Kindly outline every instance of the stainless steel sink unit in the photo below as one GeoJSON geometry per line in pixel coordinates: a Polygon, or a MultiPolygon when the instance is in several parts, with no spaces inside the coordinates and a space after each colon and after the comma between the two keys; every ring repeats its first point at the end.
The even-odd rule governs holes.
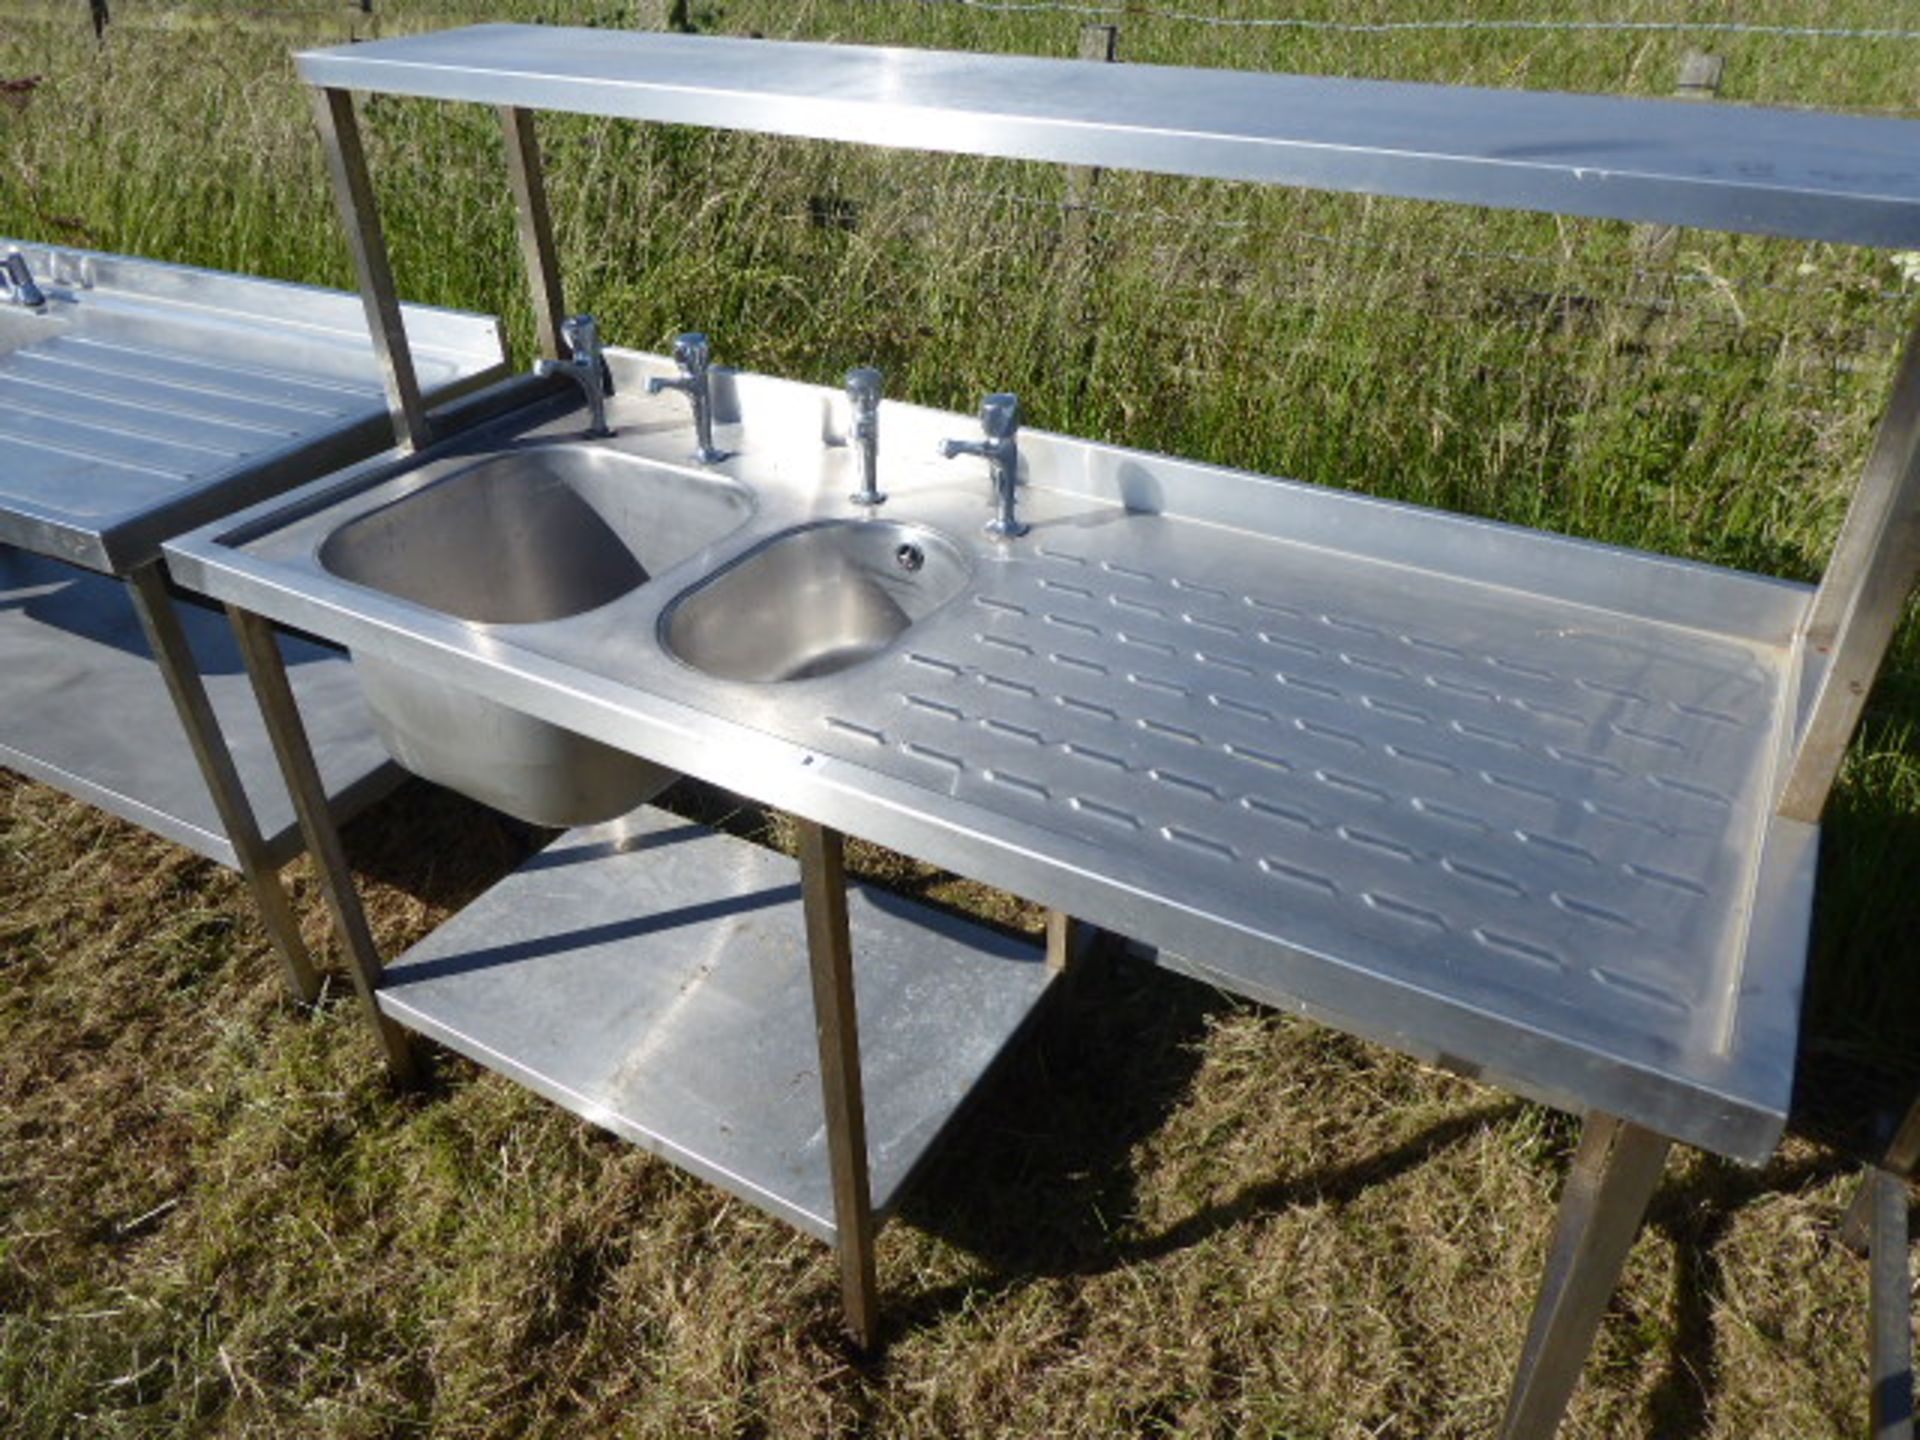
{"type": "MultiPolygon", "coordinates": [[[[712,550],[594,610],[532,625],[483,628],[341,579],[313,559],[326,537],[390,498],[422,459],[402,453],[168,548],[189,583],[235,608],[245,635],[278,618],[646,759],[729,786],[797,814],[835,1225],[850,1327],[873,1337],[872,1193],[838,832],[853,832],[1135,937],[1170,966],[1583,1114],[1587,1123],[1503,1433],[1538,1438],[1555,1428],[1673,1140],[1759,1162],[1782,1135],[1790,1094],[1821,808],[1920,561],[1920,343],[1913,345],[1829,571],[1818,589],[1030,431],[1001,463],[1025,533],[982,534],[983,487],[934,455],[962,420],[891,404],[880,485],[865,486],[838,393],[731,375],[718,472],[753,492],[754,519],[712,550]],[[875,578],[901,535],[847,496],[883,489],[886,524],[938,531],[954,549],[952,595],[913,612],[875,578]],[[852,562],[887,600],[853,622],[802,611],[797,587],[852,562]],[[730,589],[765,638],[725,633],[730,589]],[[852,639],[862,660],[839,670],[815,662],[852,639]]],[[[374,311],[392,300],[348,92],[366,90],[500,105],[543,331],[556,354],[562,315],[529,108],[1378,193],[1856,243],[1920,247],[1920,124],[1891,120],[1324,79],[550,28],[484,26],[305,54],[374,311]]],[[[631,381],[671,373],[661,357],[613,355],[621,376],[608,446],[663,461],[686,456],[686,421],[631,381]]],[[[423,460],[494,454],[578,428],[577,415],[534,406],[423,460]]],[[[363,926],[355,973],[396,1064],[406,1056],[363,926]]],[[[276,726],[298,732],[279,664],[257,643],[248,658],[276,726]]],[[[413,409],[400,366],[391,409],[413,409]]]]}
{"type": "MultiPolygon", "coordinates": [[[[318,985],[275,873],[299,849],[298,827],[229,628],[217,612],[175,601],[161,570],[158,542],[174,533],[312,479],[381,448],[390,424],[362,308],[356,297],[129,258],[0,240],[7,261],[0,317],[0,764],[53,785],[246,874],[296,993],[311,999],[318,985]]],[[[338,815],[349,814],[390,786],[397,773],[382,752],[344,657],[330,648],[287,637],[281,649],[311,727],[322,784],[338,815]]],[[[409,308],[405,315],[422,342],[415,373],[429,395],[445,400],[503,377],[506,368],[497,325],[483,317],[409,308]]]]}

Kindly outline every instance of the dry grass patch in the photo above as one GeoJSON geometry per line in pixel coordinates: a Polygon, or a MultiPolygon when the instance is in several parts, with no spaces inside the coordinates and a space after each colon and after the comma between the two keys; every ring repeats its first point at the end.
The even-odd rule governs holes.
{"type": "MultiPolygon", "coordinates": [[[[1497,1416],[1575,1128],[1562,1116],[1128,962],[1093,973],[995,1080],[881,1243],[889,1344],[878,1358],[854,1357],[838,1338],[835,1271],[824,1247],[445,1053],[426,1090],[395,1095],[339,987],[314,1009],[290,1008],[234,877],[30,783],[0,778],[0,912],[8,916],[0,973],[0,1417],[8,1434],[444,1436],[1082,1435],[1476,1436],[1497,1416]]],[[[1569,1426],[1573,1436],[1799,1436],[1857,1427],[1864,1407],[1863,1272],[1831,1239],[1849,1170],[1825,1151],[1798,1141],[1758,1174],[1693,1155],[1675,1167],[1633,1260],[1569,1426]]],[[[347,834],[383,947],[397,950],[513,865],[537,839],[460,800],[411,784],[347,834]]],[[[676,805],[777,837],[780,821],[690,786],[676,805]]],[[[860,867],[924,893],[949,882],[882,852],[862,851],[860,867]]],[[[319,934],[318,896],[298,884],[304,923],[319,934]]]]}

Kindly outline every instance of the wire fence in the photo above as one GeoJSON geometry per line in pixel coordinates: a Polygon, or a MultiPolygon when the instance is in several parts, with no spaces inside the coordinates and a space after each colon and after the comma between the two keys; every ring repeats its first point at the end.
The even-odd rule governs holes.
{"type": "Polygon", "coordinates": [[[1007,13],[1057,13],[1091,18],[1144,19],[1215,27],[1376,35],[1448,32],[1496,32],[1668,34],[1847,40],[1920,40],[1920,28],[1811,26],[1743,22],[1445,17],[1399,21],[1345,21],[1314,17],[1222,15],[1133,4],[1086,4],[1065,0],[864,0],[872,4],[913,4],[1007,13]]]}
{"type": "MultiPolygon", "coordinates": [[[[1920,27],[1891,25],[1853,26],[1697,19],[1639,19],[1592,17],[1518,17],[1440,16],[1398,20],[1354,20],[1302,15],[1235,15],[1117,0],[1113,3],[1086,3],[1082,0],[846,0],[864,6],[967,10],[1000,14],[1052,14],[1089,19],[1188,25],[1213,28],[1377,36],[1465,33],[1654,35],[1864,42],[1920,42],[1920,27]]],[[[259,20],[346,12],[422,20],[473,18],[503,8],[482,3],[421,4],[408,0],[139,0],[39,0],[37,7],[27,0],[22,7],[47,12],[62,8],[91,13],[99,24],[171,11],[224,14],[259,20]]],[[[574,10],[582,17],[598,18],[624,9],[644,16],[687,15],[689,6],[676,0],[583,0],[571,5],[559,0],[539,8],[561,19],[574,10]]]]}

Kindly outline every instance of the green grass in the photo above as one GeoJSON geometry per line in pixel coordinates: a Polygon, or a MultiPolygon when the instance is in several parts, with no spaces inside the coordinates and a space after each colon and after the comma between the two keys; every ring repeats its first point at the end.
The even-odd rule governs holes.
{"type": "MultiPolygon", "coordinates": [[[[891,1346],[863,1363],[836,1341],[833,1268],[820,1247],[495,1079],[447,1058],[426,1094],[390,1095],[349,1003],[292,1012],[233,877],[35,786],[0,776],[0,1430],[9,1435],[1052,1434],[1482,1435],[1496,1417],[1573,1129],[1563,1118],[1157,974],[1122,968],[1094,983],[1016,1059],[881,1248],[891,1346]]],[[[1627,226],[1117,175],[1102,179],[1087,250],[1062,243],[1063,176],[1034,167],[542,117],[568,292],[615,342],[657,349],[678,328],[707,328],[727,362],[821,381],[879,362],[894,394],[965,410],[988,388],[1018,389],[1035,425],[1801,578],[1819,574],[1918,296],[1885,255],[1688,233],[1653,275],[1627,226]]],[[[1850,1172],[1821,1142],[1862,1143],[1860,1116],[1882,1096],[1913,1092],[1920,991],[1905,975],[1920,923],[1920,631],[1909,615],[1836,795],[1827,835],[1795,1141],[1758,1174],[1691,1155],[1674,1167],[1575,1407],[1574,1435],[1811,1436],[1863,1428],[1863,1274],[1830,1236],[1850,1172]]],[[[81,5],[40,0],[0,15],[0,80],[41,76],[31,95],[0,103],[0,232],[339,286],[350,280],[290,49],[366,26],[341,6],[119,3],[109,45],[94,46],[81,5]]],[[[1472,31],[1383,36],[1202,27],[1137,13],[1120,18],[1126,60],[1662,94],[1690,43],[1728,56],[1726,99],[1920,113],[1920,43],[1472,31]]],[[[408,297],[505,313],[524,357],[529,330],[492,114],[377,100],[366,115],[393,254],[408,297]]],[[[481,811],[414,785],[353,828],[349,841],[387,950],[403,947],[516,862],[522,845],[481,811]]],[[[869,0],[694,4],[699,29],[1066,55],[1084,17],[869,0]]],[[[1302,0],[1284,13],[1340,19],[1560,15],[1885,25],[1879,2],[1550,6],[1542,0],[1302,0]]],[[[383,31],[481,16],[620,22],[620,3],[376,4],[383,31]]],[[[860,867],[1002,920],[1031,918],[1008,900],[861,847],[860,867]]],[[[301,914],[317,942],[325,919],[303,880],[301,914]]],[[[1219,15],[1282,13],[1251,0],[1204,6],[1219,15]]]]}

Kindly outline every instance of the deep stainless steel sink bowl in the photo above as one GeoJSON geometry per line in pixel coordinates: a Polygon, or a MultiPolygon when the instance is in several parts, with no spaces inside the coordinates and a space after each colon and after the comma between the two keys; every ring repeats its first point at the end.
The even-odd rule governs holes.
{"type": "Polygon", "coordinates": [[[348,522],[328,537],[318,551],[323,567],[340,577],[479,624],[526,624],[565,618],[608,603],[730,533],[750,516],[751,494],[735,482],[665,467],[621,452],[580,445],[551,445],[493,455],[460,469],[391,504],[348,522]]]}
{"type": "MultiPolygon", "coordinates": [[[[458,468],[417,491],[341,525],[319,547],[320,564],[337,576],[481,626],[524,625],[565,619],[609,603],[719,540],[750,518],[751,492],[730,480],[667,467],[613,450],[583,445],[549,445],[493,455],[458,468]]],[[[531,718],[468,690],[363,655],[354,660],[381,739],[396,760],[411,771],[529,822],[560,827],[596,823],[627,812],[672,782],[674,773],[565,729],[531,718]]]]}
{"type": "Polygon", "coordinates": [[[971,574],[964,552],[937,531],[917,525],[861,520],[823,522],[782,532],[677,597],[661,616],[662,642],[671,654],[693,667],[721,679],[755,682],[785,682],[831,674],[861,663],[886,649],[906,630],[956,596],[971,574]]]}

